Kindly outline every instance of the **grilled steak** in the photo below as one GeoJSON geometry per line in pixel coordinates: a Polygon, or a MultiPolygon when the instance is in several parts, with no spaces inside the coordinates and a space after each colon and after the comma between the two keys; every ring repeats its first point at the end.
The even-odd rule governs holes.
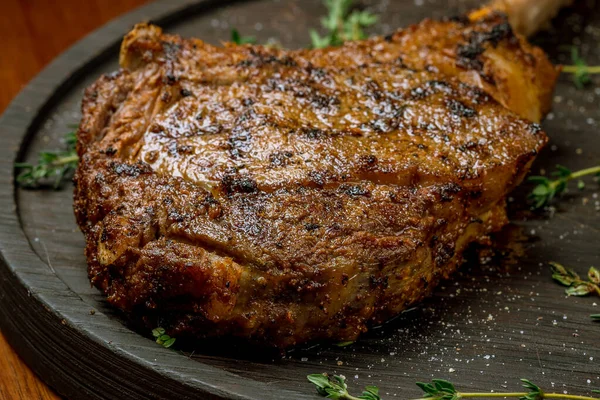
{"type": "Polygon", "coordinates": [[[491,14],[474,20],[427,21],[394,34],[329,49],[289,51],[255,46],[214,47],[199,41],[164,34],[155,26],[139,25],[125,37],[121,52],[121,71],[100,78],[85,94],[77,147],[81,160],[75,179],[75,214],[86,239],[90,281],[106,294],[109,302],[130,315],[143,316],[151,327],[163,326],[171,336],[234,336],[282,347],[317,339],[353,340],[371,324],[383,321],[425,297],[439,281],[455,270],[468,243],[482,241],[505,224],[505,196],[521,181],[547,138],[538,125],[516,115],[538,120],[547,109],[556,72],[541,52],[514,34],[502,15],[491,14]]]}

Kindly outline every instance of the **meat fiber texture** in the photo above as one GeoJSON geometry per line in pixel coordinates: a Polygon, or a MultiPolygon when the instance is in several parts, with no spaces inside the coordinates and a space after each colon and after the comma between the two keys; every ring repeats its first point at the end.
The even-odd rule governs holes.
{"type": "Polygon", "coordinates": [[[87,241],[86,252],[91,282],[105,293],[110,303],[151,328],[162,325],[170,336],[195,338],[224,337],[283,348],[314,340],[352,341],[373,324],[380,323],[425,298],[441,279],[448,278],[462,260],[463,251],[471,242],[482,241],[506,223],[505,197],[522,179],[547,139],[537,122],[548,109],[556,71],[541,51],[513,33],[504,16],[494,13],[478,19],[429,20],[390,35],[319,50],[284,50],[252,45],[215,47],[198,40],[163,34],[157,26],[139,24],[123,40],[120,71],[102,77],[86,90],[77,147],[81,160],[75,178],[75,215],[87,241]]]}

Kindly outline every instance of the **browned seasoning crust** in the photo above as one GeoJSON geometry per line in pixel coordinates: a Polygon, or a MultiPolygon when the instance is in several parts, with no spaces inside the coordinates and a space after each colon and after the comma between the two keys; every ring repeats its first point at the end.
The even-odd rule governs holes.
{"type": "MultiPolygon", "coordinates": [[[[467,245],[506,224],[504,205],[506,195],[521,181],[547,138],[538,125],[521,119],[475,85],[472,76],[481,76],[484,88],[505,105],[512,106],[500,69],[491,66],[493,54],[508,54],[513,62],[522,62],[519,77],[554,69],[540,52],[506,31],[502,17],[492,16],[484,21],[429,21],[387,37],[352,43],[335,49],[288,51],[252,46],[213,47],[202,42],[163,34],[157,26],[139,25],[125,37],[121,54],[122,71],[101,78],[85,92],[78,147],[81,160],[75,179],[75,214],[86,237],[90,279],[116,307],[159,324],[172,336],[234,336],[281,347],[318,339],[353,340],[371,323],[383,321],[424,298],[439,281],[455,270],[467,245]],[[444,59],[447,49],[408,42],[411,36],[432,28],[455,32],[454,55],[444,59]],[[484,48],[460,57],[475,31],[486,32],[492,39],[476,41],[484,48]]],[[[511,108],[522,115],[546,110],[549,102],[539,89],[528,109],[511,108]]]]}

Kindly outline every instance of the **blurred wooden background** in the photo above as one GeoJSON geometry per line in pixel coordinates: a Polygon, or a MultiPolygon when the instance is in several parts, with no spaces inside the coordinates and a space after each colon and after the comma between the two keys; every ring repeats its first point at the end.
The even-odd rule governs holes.
{"type": "MultiPolygon", "coordinates": [[[[7,107],[13,97],[47,64],[64,50],[90,32],[123,13],[139,6],[149,0],[2,0],[2,12],[0,12],[0,114],[7,107]]],[[[19,358],[0,333],[0,400],[35,400],[58,399],[57,395],[36,377],[19,358]]]]}

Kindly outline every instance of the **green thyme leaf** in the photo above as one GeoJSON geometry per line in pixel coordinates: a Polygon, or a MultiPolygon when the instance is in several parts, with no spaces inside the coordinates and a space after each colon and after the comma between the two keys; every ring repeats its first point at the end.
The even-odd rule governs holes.
{"type": "Polygon", "coordinates": [[[374,386],[366,386],[364,391],[363,391],[361,396],[359,397],[360,399],[369,400],[381,400],[381,398],[379,395],[379,391],[378,387],[374,386]]]}
{"type": "Polygon", "coordinates": [[[322,48],[330,46],[338,46],[346,41],[353,40],[359,40],[367,37],[363,29],[376,23],[378,19],[377,16],[367,11],[353,10],[353,0],[324,0],[323,2],[328,11],[326,16],[322,17],[320,21],[322,26],[327,32],[325,36],[321,36],[316,30],[310,30],[309,32],[313,48],[322,48]]]}
{"type": "Polygon", "coordinates": [[[431,383],[416,382],[416,384],[424,393],[426,398],[431,398],[435,400],[456,400],[460,398],[458,393],[452,383],[448,381],[440,379],[433,379],[431,383]]]}
{"type": "Polygon", "coordinates": [[[155,338],[157,338],[165,334],[165,330],[163,328],[159,327],[152,330],[152,333],[155,338]]]}
{"type": "Polygon", "coordinates": [[[16,183],[22,187],[31,188],[37,188],[46,185],[50,185],[55,189],[59,189],[64,181],[70,176],[76,168],[78,163],[78,158],[76,150],[76,137],[75,132],[70,132],[62,139],[66,146],[66,150],[53,152],[47,151],[40,152],[38,156],[38,164],[24,163],[15,163],[14,167],[20,171],[16,178],[16,183]]]}
{"type": "Polygon", "coordinates": [[[157,327],[151,331],[154,338],[155,336],[156,340],[156,343],[168,348],[172,346],[175,343],[176,339],[171,337],[172,336],[167,335],[165,329],[161,327],[157,327]]]}
{"type": "Polygon", "coordinates": [[[580,283],[582,284],[577,284],[572,286],[565,290],[565,293],[570,296],[585,296],[593,292],[594,290],[593,286],[589,285],[590,284],[580,283]]]}
{"type": "Polygon", "coordinates": [[[364,400],[381,400],[379,393],[379,389],[375,386],[366,386],[360,397],[355,397],[348,393],[344,377],[340,375],[316,374],[311,374],[306,377],[315,387],[319,395],[336,400],[355,400],[359,399],[364,400]]]}
{"type": "Polygon", "coordinates": [[[553,180],[543,176],[530,176],[527,181],[537,184],[530,193],[528,197],[534,208],[540,208],[550,203],[557,195],[561,194],[566,190],[568,182],[577,178],[577,186],[580,190],[585,188],[585,182],[579,178],[588,175],[598,174],[600,171],[600,166],[597,166],[573,172],[568,168],[558,164],[555,171],[551,173],[551,177],[557,178],[553,180]]]}
{"type": "Polygon", "coordinates": [[[328,376],[324,374],[312,374],[307,376],[308,380],[315,385],[317,391],[320,395],[325,396],[327,395],[326,388],[331,387],[331,385],[329,381],[328,376]]]}
{"type": "Polygon", "coordinates": [[[600,270],[594,267],[590,267],[589,271],[588,272],[588,277],[591,282],[597,285],[600,284],[600,270]]]}
{"type": "Polygon", "coordinates": [[[256,37],[252,36],[241,36],[238,30],[236,29],[232,29],[231,32],[231,42],[232,42],[239,45],[250,44],[255,44],[256,42],[256,37]]]}
{"type": "Polygon", "coordinates": [[[590,267],[587,275],[589,280],[582,279],[577,273],[570,269],[565,267],[558,263],[554,262],[550,262],[552,273],[552,278],[559,283],[568,287],[565,291],[566,294],[570,296],[584,296],[595,293],[600,296],[600,271],[594,267],[590,267]]]}
{"type": "Polygon", "coordinates": [[[551,267],[552,271],[552,278],[558,282],[565,286],[570,286],[577,282],[581,281],[579,275],[571,269],[566,268],[560,264],[555,262],[550,262],[551,267]]]}
{"type": "Polygon", "coordinates": [[[536,391],[534,392],[542,393],[542,392],[539,386],[536,385],[529,380],[527,379],[521,379],[521,382],[523,382],[523,387],[531,391],[536,391]]]}
{"type": "Polygon", "coordinates": [[[572,175],[572,171],[568,168],[558,164],[556,166],[556,171],[552,172],[551,175],[557,177],[567,178],[572,175]]]}
{"type": "Polygon", "coordinates": [[[578,49],[576,47],[572,47],[571,52],[571,57],[572,61],[576,68],[575,72],[573,76],[573,80],[576,86],[580,89],[582,88],[591,82],[591,79],[588,72],[588,67],[585,61],[580,57],[578,49]]]}

